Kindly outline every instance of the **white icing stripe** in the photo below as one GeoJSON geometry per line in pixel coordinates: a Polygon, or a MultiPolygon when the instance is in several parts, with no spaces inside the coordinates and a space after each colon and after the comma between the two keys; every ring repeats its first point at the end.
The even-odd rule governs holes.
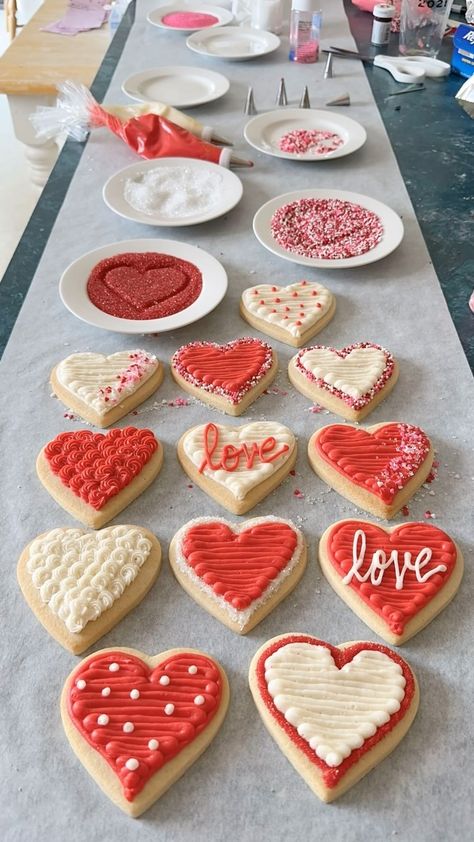
{"type": "Polygon", "coordinates": [[[138,349],[118,352],[109,356],[96,353],[80,353],[69,356],[57,366],[56,377],[61,385],[100,415],[105,415],[107,411],[135,392],[157,369],[159,362],[154,355],[138,349]]]}
{"type": "Polygon", "coordinates": [[[364,348],[356,348],[343,358],[329,348],[310,349],[300,357],[300,361],[304,368],[314,376],[333,386],[354,399],[360,398],[371,390],[383,373],[387,364],[386,354],[380,349],[370,347],[364,348]]]}
{"type": "Polygon", "coordinates": [[[259,318],[289,332],[294,337],[299,337],[322,318],[333,303],[334,297],[329,290],[319,283],[298,282],[284,287],[278,287],[274,285],[262,284],[246,289],[242,295],[242,300],[245,307],[250,313],[259,318]]]}
{"type": "Polygon", "coordinates": [[[356,749],[398,710],[405,694],[405,680],[401,667],[386,654],[372,650],[362,650],[348,663],[338,670],[329,650],[325,647],[302,642],[286,644],[268,657],[265,663],[265,678],[269,692],[277,708],[323,761],[332,767],[338,766],[356,749]]]}
{"type": "Polygon", "coordinates": [[[26,566],[34,586],[38,590],[41,601],[49,606],[50,610],[63,621],[67,629],[73,634],[83,630],[89,621],[95,620],[121,596],[128,585],[132,583],[149,555],[152,546],[151,542],[138,528],[126,526],[114,526],[92,533],[76,528],[57,528],[34,540],[30,546],[26,566]]]}
{"type": "MultiPolygon", "coordinates": [[[[240,447],[244,442],[250,449],[253,443],[260,445],[267,439],[273,437],[275,441],[274,453],[286,446],[286,451],[272,461],[261,461],[258,456],[254,458],[252,467],[248,468],[244,458],[240,459],[238,467],[233,471],[221,469],[213,470],[206,465],[201,474],[223,486],[239,500],[243,499],[253,487],[273,475],[290,457],[295,445],[295,437],[288,428],[276,422],[253,422],[239,427],[231,427],[215,424],[218,432],[218,443],[212,454],[212,464],[218,464],[221,460],[225,446],[240,447]]],[[[199,425],[185,435],[183,442],[184,451],[193,464],[199,469],[205,459],[204,438],[206,425],[199,425]]],[[[267,459],[273,455],[271,450],[265,453],[267,459]]]]}

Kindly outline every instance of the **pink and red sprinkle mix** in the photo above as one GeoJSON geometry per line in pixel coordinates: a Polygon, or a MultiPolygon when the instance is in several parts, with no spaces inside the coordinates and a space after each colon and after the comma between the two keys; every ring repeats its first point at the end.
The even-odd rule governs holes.
{"type": "Polygon", "coordinates": [[[406,516],[410,515],[409,514],[409,510],[408,506],[404,505],[401,510],[403,515],[406,516]]]}
{"type": "Polygon", "coordinates": [[[315,156],[328,154],[334,151],[344,143],[343,139],[335,132],[311,129],[312,130],[299,129],[288,132],[279,139],[279,147],[281,151],[293,154],[304,154],[310,152],[315,156]]]}
{"type": "Polygon", "coordinates": [[[162,19],[162,23],[170,27],[186,29],[209,27],[219,23],[219,19],[214,15],[198,12],[185,11],[181,12],[177,11],[165,15],[162,19]]]}
{"type": "Polygon", "coordinates": [[[361,255],[373,249],[382,239],[384,231],[380,218],[370,210],[354,203],[337,199],[303,198],[279,207],[271,219],[271,232],[278,244],[286,251],[310,258],[333,260],[343,259],[361,255]]]}
{"type": "Polygon", "coordinates": [[[299,499],[303,499],[304,498],[304,494],[301,490],[297,489],[295,489],[293,493],[294,496],[299,499]]]}
{"type": "Polygon", "coordinates": [[[144,353],[140,352],[134,352],[129,355],[131,362],[127,368],[117,376],[118,383],[113,386],[109,385],[103,388],[99,388],[99,395],[104,398],[104,402],[114,404],[119,402],[121,393],[128,386],[139,382],[147,371],[157,363],[156,358],[151,357],[144,353]]]}

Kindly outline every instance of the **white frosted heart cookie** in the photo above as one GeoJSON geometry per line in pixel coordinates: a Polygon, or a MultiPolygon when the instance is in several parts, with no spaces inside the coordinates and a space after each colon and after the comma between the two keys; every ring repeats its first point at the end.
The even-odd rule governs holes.
{"type": "Polygon", "coordinates": [[[25,599],[37,618],[51,635],[64,647],[75,654],[81,653],[103,636],[142,600],[158,576],[161,562],[161,546],[153,534],[144,528],[128,525],[118,525],[91,533],[79,528],[57,528],[36,537],[23,551],[17,566],[18,580],[25,599]]]}
{"type": "Polygon", "coordinates": [[[178,531],[171,542],[169,550],[170,564],[177,579],[189,595],[208,612],[237,633],[244,634],[251,630],[291,592],[303,575],[307,558],[306,542],[301,532],[288,520],[267,515],[235,524],[219,517],[201,517],[191,520],[178,531]]]}
{"type": "Polygon", "coordinates": [[[64,405],[84,419],[99,427],[106,427],[116,422],[153,394],[163,381],[163,367],[155,355],[137,349],[115,353],[108,356],[91,352],[72,354],[58,364],[52,371],[50,380],[54,392],[64,405]]]}
{"type": "Polygon", "coordinates": [[[188,430],[178,441],[178,458],[187,475],[208,494],[234,514],[243,514],[248,511],[278,486],[288,474],[296,460],[296,440],[291,430],[277,422],[264,421],[250,423],[235,427],[211,423],[199,425],[188,430]]]}
{"type": "Polygon", "coordinates": [[[255,328],[291,346],[301,347],[313,336],[323,329],[333,317],[336,309],[336,301],[332,292],[321,284],[304,280],[285,286],[262,284],[245,289],[241,297],[240,310],[242,317],[255,328]]]}
{"type": "Polygon", "coordinates": [[[291,359],[288,368],[288,376],[295,388],[307,397],[348,420],[360,420],[366,416],[391,392],[398,379],[398,365],[391,354],[381,346],[368,342],[361,342],[346,347],[339,350],[328,346],[318,345],[303,349],[291,359]]]}
{"type": "MultiPolygon", "coordinates": [[[[334,646],[312,636],[303,634],[283,634],[268,641],[257,651],[250,665],[249,682],[254,701],[266,727],[285,755],[316,795],[325,802],[330,802],[342,795],[396,748],[411,726],[419,705],[419,691],[415,676],[408,663],[395,652],[381,644],[355,641],[334,646]]],[[[400,790],[404,789],[406,782],[404,778],[400,781],[400,790]]]]}

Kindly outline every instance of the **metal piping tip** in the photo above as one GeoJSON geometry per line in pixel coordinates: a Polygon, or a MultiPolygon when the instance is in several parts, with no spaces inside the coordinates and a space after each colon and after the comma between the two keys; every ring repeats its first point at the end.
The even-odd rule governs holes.
{"type": "Polygon", "coordinates": [[[227,146],[232,146],[233,144],[232,142],[224,138],[220,135],[213,131],[211,137],[211,141],[217,144],[227,146]]]}
{"type": "Polygon", "coordinates": [[[249,86],[245,104],[244,111],[245,115],[255,115],[257,112],[255,105],[254,99],[253,90],[252,86],[249,86]]]}
{"type": "Polygon", "coordinates": [[[350,106],[351,102],[350,99],[350,95],[346,93],[340,96],[333,100],[326,102],[326,106],[330,107],[339,106],[350,106]]]}
{"type": "Polygon", "coordinates": [[[329,52],[327,56],[326,62],[324,70],[324,79],[333,78],[333,53],[329,52]]]}
{"type": "Polygon", "coordinates": [[[305,85],[301,99],[299,107],[305,109],[309,109],[311,108],[308,90],[308,87],[305,85]]]}
{"type": "Polygon", "coordinates": [[[288,104],[286,89],[284,77],[281,77],[278,90],[276,102],[277,106],[287,106],[288,104]]]}
{"type": "Polygon", "coordinates": [[[231,155],[230,162],[230,166],[235,167],[253,167],[254,163],[250,160],[240,158],[234,155],[231,155]]]}

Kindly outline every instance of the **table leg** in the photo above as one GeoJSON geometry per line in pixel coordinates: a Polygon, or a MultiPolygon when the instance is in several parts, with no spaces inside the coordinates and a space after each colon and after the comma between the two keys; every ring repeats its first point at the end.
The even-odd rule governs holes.
{"type": "Polygon", "coordinates": [[[11,40],[13,40],[16,34],[17,22],[17,5],[16,0],[5,0],[4,9],[6,28],[11,40]]]}
{"type": "Polygon", "coordinates": [[[30,96],[8,95],[8,99],[15,136],[25,147],[25,154],[30,167],[31,182],[38,187],[42,188],[47,180],[58,156],[58,144],[53,140],[39,140],[28,117],[34,112],[39,105],[54,105],[56,101],[55,96],[30,96]]]}

